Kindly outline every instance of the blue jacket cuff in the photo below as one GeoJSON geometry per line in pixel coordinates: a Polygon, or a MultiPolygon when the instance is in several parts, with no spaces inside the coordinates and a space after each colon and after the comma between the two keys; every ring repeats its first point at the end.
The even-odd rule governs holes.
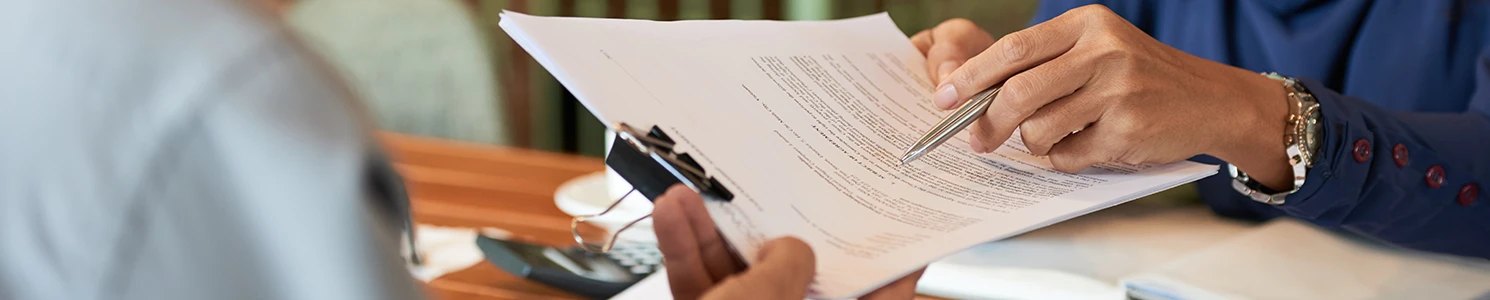
{"type": "Polygon", "coordinates": [[[1324,190],[1329,179],[1339,175],[1342,168],[1353,162],[1353,144],[1349,142],[1367,137],[1370,133],[1350,127],[1351,122],[1347,109],[1340,101],[1343,96],[1326,87],[1316,80],[1305,78],[1297,78],[1319,102],[1321,113],[1319,124],[1322,129],[1321,144],[1316,153],[1312,167],[1306,173],[1306,180],[1299,190],[1288,196],[1284,205],[1278,207],[1292,216],[1315,220],[1320,214],[1341,203],[1337,203],[1340,197],[1328,197],[1333,199],[1315,196],[1324,190]]]}

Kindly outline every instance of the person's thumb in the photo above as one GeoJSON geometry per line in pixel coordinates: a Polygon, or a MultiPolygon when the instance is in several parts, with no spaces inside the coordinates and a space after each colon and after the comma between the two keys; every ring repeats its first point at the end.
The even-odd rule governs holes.
{"type": "Polygon", "coordinates": [[[815,275],[815,258],[810,246],[798,239],[790,237],[784,237],[769,241],[763,246],[758,254],[756,262],[743,272],[726,279],[704,294],[703,299],[804,299],[815,275]]]}

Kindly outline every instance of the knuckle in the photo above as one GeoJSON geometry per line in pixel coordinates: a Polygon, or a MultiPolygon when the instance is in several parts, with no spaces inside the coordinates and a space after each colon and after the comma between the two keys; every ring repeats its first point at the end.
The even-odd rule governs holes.
{"type": "Polygon", "coordinates": [[[955,86],[958,91],[967,91],[973,89],[977,78],[982,78],[984,75],[983,70],[975,65],[976,64],[972,59],[967,62],[964,62],[963,66],[958,68],[945,80],[955,86]]]}
{"type": "Polygon", "coordinates": [[[995,101],[1000,101],[1004,103],[1000,103],[996,102],[992,104],[1002,107],[1012,107],[1022,99],[1027,97],[1027,91],[1020,86],[1027,85],[1021,83],[1017,76],[1006,81],[999,90],[999,95],[995,96],[995,101]]]}
{"type": "Polygon", "coordinates": [[[1018,130],[1020,134],[1020,138],[1024,141],[1025,145],[1032,148],[1038,146],[1042,140],[1041,131],[1041,125],[1039,122],[1032,120],[1028,120],[1018,126],[1018,130]]]}
{"type": "Polygon", "coordinates": [[[1034,110],[1025,104],[1030,101],[1039,85],[1037,83],[1036,75],[1026,73],[1014,76],[1007,80],[999,92],[1008,102],[1002,106],[1013,110],[1014,113],[1020,116],[1025,116],[1030,115],[1034,110]]]}
{"type": "Polygon", "coordinates": [[[1032,41],[1024,34],[1016,32],[1004,36],[995,43],[998,49],[1003,56],[1006,63],[1014,64],[1025,60],[1032,55],[1032,41]]]}
{"type": "Polygon", "coordinates": [[[1118,131],[1112,135],[1117,138],[1111,141],[1114,149],[1130,149],[1134,143],[1141,143],[1149,137],[1146,126],[1140,122],[1127,121],[1118,123],[1118,131]]]}
{"type": "Polygon", "coordinates": [[[1087,18],[1099,17],[1104,18],[1115,14],[1111,9],[1104,5],[1100,4],[1089,4],[1072,9],[1071,11],[1079,16],[1087,18]]]}
{"type": "Polygon", "coordinates": [[[1126,78],[1114,79],[1108,90],[1103,92],[1105,100],[1110,104],[1109,112],[1110,114],[1126,118],[1142,116],[1141,109],[1135,108],[1136,101],[1142,101],[1150,91],[1142,83],[1126,78]]]}
{"type": "MultiPolygon", "coordinates": [[[[1148,115],[1142,112],[1144,109],[1138,108],[1144,101],[1148,101],[1156,96],[1150,88],[1135,84],[1130,84],[1118,88],[1121,98],[1115,99],[1118,101],[1117,106],[1122,108],[1128,114],[1136,117],[1148,115]]],[[[1137,126],[1146,124],[1134,124],[1137,126]]]]}
{"type": "Polygon", "coordinates": [[[1122,144],[1126,144],[1127,142],[1136,140],[1142,138],[1142,125],[1135,122],[1125,121],[1114,123],[1116,131],[1113,135],[1116,139],[1113,143],[1122,144]]]}
{"type": "Polygon", "coordinates": [[[1033,117],[1025,120],[1019,126],[1021,135],[1027,141],[1033,138],[1038,139],[1043,133],[1047,129],[1048,125],[1044,118],[1033,117]]]}
{"type": "Polygon", "coordinates": [[[1091,4],[1071,9],[1067,14],[1071,15],[1075,22],[1079,22],[1090,29],[1103,30],[1112,30],[1123,27],[1121,25],[1128,23],[1123,17],[1117,14],[1106,6],[1099,4],[1091,4]]]}
{"type": "Polygon", "coordinates": [[[1034,122],[1026,122],[1019,127],[1020,135],[1026,147],[1033,155],[1047,155],[1050,149],[1050,143],[1047,132],[1034,122]]]}
{"type": "Polygon", "coordinates": [[[1141,92],[1145,84],[1143,81],[1132,76],[1116,76],[1116,78],[1111,79],[1112,81],[1113,90],[1117,92],[1118,95],[1125,96],[1131,96],[1141,92]]]}
{"type": "Polygon", "coordinates": [[[1095,58],[1103,64],[1123,68],[1130,68],[1136,65],[1139,58],[1137,54],[1128,47],[1120,39],[1112,38],[1105,38],[1098,42],[1099,52],[1095,58]]]}

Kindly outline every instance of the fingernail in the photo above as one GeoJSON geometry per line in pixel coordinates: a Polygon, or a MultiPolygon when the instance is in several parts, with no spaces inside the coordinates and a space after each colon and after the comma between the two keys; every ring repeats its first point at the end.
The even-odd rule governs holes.
{"type": "Polygon", "coordinates": [[[958,95],[954,86],[948,83],[943,83],[934,94],[934,103],[940,108],[944,110],[951,109],[958,99],[958,95]]]}
{"type": "Polygon", "coordinates": [[[944,81],[958,66],[957,64],[951,61],[946,61],[941,63],[938,67],[938,76],[936,77],[938,81],[944,81]]]}
{"type": "Polygon", "coordinates": [[[972,149],[975,153],[985,153],[986,148],[981,141],[977,136],[970,136],[970,145],[972,149]]]}

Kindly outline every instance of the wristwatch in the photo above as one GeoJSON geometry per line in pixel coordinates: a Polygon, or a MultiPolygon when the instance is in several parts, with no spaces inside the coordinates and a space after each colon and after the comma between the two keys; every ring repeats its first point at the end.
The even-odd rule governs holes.
{"type": "Polygon", "coordinates": [[[1318,100],[1300,83],[1296,79],[1271,72],[1262,74],[1268,78],[1281,81],[1287,92],[1287,100],[1291,105],[1291,110],[1285,121],[1284,145],[1293,174],[1293,186],[1287,191],[1278,191],[1270,189],[1255,181],[1232,164],[1228,164],[1228,171],[1234,180],[1232,186],[1238,192],[1254,200],[1273,205],[1283,205],[1287,196],[1299,190],[1304,184],[1307,172],[1311,167],[1321,139],[1319,123],[1320,114],[1318,100]]]}

